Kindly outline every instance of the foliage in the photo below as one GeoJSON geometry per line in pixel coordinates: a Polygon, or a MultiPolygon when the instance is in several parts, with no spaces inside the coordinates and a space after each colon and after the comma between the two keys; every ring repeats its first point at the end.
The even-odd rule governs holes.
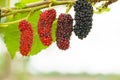
{"type": "Polygon", "coordinates": [[[21,0],[21,3],[25,3],[23,4],[30,3],[40,1],[42,0],[21,0]]]}
{"type": "MultiPolygon", "coordinates": [[[[10,52],[11,58],[15,58],[13,57],[15,56],[17,51],[19,51],[20,39],[19,41],[20,37],[20,31],[18,29],[18,23],[13,24],[7,25],[9,26],[5,28],[4,37],[5,42],[9,52],[10,52]]],[[[37,22],[39,18],[39,13],[40,15],[41,11],[35,11],[35,13],[34,11],[28,19],[29,22],[31,23],[34,30],[34,38],[31,53],[30,51],[29,55],[34,55],[41,51],[42,50],[48,47],[46,46],[44,46],[40,40],[38,35],[37,32],[37,22]]],[[[9,21],[17,20],[23,18],[27,16],[27,13],[19,13],[15,15],[15,17],[11,18],[13,19],[9,21]]],[[[55,32],[56,24],[56,20],[53,24],[52,31],[53,33],[52,38],[53,36],[53,40],[54,42],[56,38],[55,37],[55,32]]]]}
{"type": "Polygon", "coordinates": [[[23,3],[19,2],[15,4],[15,6],[17,9],[24,8],[27,6],[23,3]]]}
{"type": "Polygon", "coordinates": [[[21,9],[26,7],[26,4],[39,1],[43,1],[41,0],[20,0],[20,2],[16,3],[15,6],[17,9],[21,9]]]}

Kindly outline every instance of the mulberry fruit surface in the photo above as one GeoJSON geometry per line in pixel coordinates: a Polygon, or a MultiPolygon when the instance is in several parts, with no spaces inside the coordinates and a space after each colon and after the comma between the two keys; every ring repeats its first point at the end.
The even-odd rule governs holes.
{"type": "Polygon", "coordinates": [[[23,56],[27,56],[28,54],[31,50],[32,45],[33,41],[33,34],[32,25],[28,22],[25,20],[23,20],[20,22],[18,27],[21,33],[20,40],[20,52],[23,56]]]}
{"type": "Polygon", "coordinates": [[[88,0],[79,0],[75,2],[74,7],[75,15],[75,19],[74,32],[77,37],[78,35],[79,40],[80,39],[86,38],[90,31],[92,27],[91,28],[92,24],[92,22],[93,18],[92,20],[93,13],[93,9],[92,5],[88,2],[86,1],[88,0]]]}
{"type": "Polygon", "coordinates": [[[38,23],[38,33],[41,41],[45,46],[49,46],[52,42],[52,34],[51,30],[52,24],[56,17],[56,11],[53,9],[49,9],[51,10],[47,10],[41,13],[40,16],[38,23]]]}
{"type": "Polygon", "coordinates": [[[56,42],[59,49],[64,50],[68,49],[69,47],[70,42],[69,42],[73,29],[73,19],[70,14],[62,14],[64,13],[60,14],[58,20],[57,24],[56,37],[56,42]]]}

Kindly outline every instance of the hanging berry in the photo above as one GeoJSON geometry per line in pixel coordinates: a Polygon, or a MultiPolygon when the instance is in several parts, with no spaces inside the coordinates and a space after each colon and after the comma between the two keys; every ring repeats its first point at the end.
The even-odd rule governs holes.
{"type": "Polygon", "coordinates": [[[77,1],[76,1],[74,6],[75,16],[75,20],[74,31],[76,36],[78,36],[78,38],[82,39],[86,37],[87,37],[87,36],[90,31],[92,24],[92,22],[93,18],[92,20],[93,12],[93,8],[91,4],[86,1],[88,0],[79,0],[77,1]]]}
{"type": "Polygon", "coordinates": [[[56,36],[56,40],[58,48],[64,50],[68,49],[69,47],[70,42],[69,42],[73,29],[73,20],[70,14],[62,14],[64,13],[60,14],[58,20],[57,25],[56,36]]]}
{"type": "Polygon", "coordinates": [[[27,56],[28,54],[31,50],[32,45],[33,41],[33,32],[31,24],[25,20],[24,20],[20,21],[20,22],[18,27],[21,33],[20,40],[20,52],[23,56],[27,56]]]}
{"type": "Polygon", "coordinates": [[[53,9],[49,9],[51,10],[47,10],[41,13],[40,16],[38,23],[38,33],[41,41],[45,46],[49,46],[52,42],[52,35],[50,34],[52,34],[51,30],[52,24],[56,17],[56,11],[53,9]]]}

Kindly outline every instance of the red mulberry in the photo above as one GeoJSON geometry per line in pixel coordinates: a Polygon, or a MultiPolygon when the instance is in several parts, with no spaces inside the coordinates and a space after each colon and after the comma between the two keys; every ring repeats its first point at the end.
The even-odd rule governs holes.
{"type": "Polygon", "coordinates": [[[71,42],[69,42],[73,29],[73,20],[70,14],[60,14],[58,20],[56,33],[56,37],[57,45],[59,49],[65,50],[69,48],[69,43],[71,42]]]}
{"type": "Polygon", "coordinates": [[[25,20],[23,20],[20,22],[18,27],[21,32],[20,43],[20,52],[23,56],[27,56],[31,49],[33,41],[33,32],[31,24],[25,20]]]}
{"type": "Polygon", "coordinates": [[[53,9],[49,9],[51,10],[47,10],[41,13],[40,16],[38,24],[38,33],[41,41],[45,46],[49,46],[52,42],[52,37],[51,33],[52,35],[51,30],[52,24],[56,17],[56,11],[53,9]]]}

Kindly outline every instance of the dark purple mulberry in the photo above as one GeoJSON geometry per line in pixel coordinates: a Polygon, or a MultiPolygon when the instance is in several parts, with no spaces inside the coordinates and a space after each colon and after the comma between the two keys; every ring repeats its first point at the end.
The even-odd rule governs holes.
{"type": "Polygon", "coordinates": [[[57,45],[59,49],[65,50],[69,48],[69,43],[71,42],[69,42],[73,29],[73,20],[70,14],[63,14],[63,13],[59,15],[57,26],[56,35],[56,39],[57,45]]]}

